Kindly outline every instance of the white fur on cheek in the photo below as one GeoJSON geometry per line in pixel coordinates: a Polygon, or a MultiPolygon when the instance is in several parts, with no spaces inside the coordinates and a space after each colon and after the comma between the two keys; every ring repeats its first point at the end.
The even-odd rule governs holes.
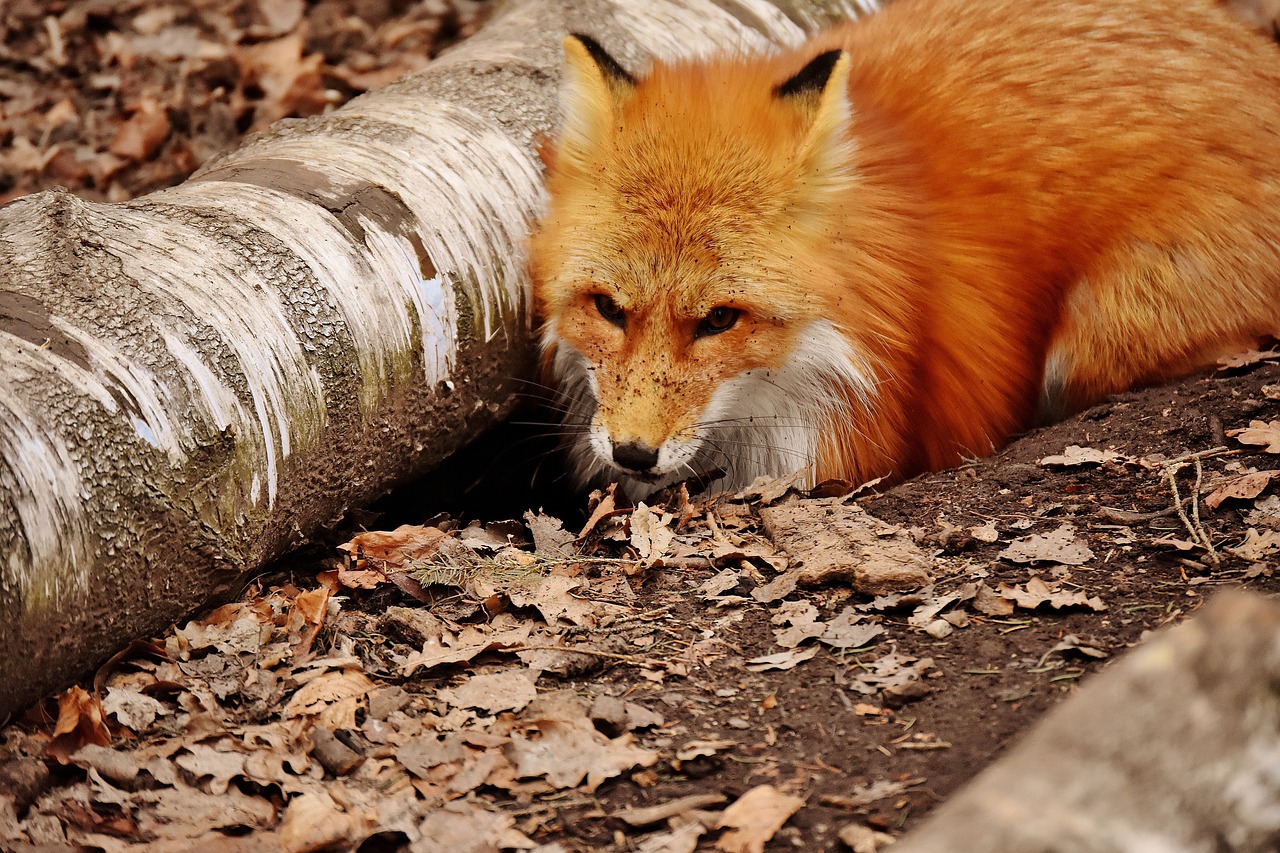
{"type": "Polygon", "coordinates": [[[868,359],[828,320],[815,320],[797,335],[795,348],[778,370],[751,370],[721,383],[704,412],[696,437],[677,442],[674,438],[663,445],[680,444],[670,449],[671,457],[700,456],[699,469],[723,468],[727,476],[716,485],[726,490],[741,490],[760,476],[781,476],[805,469],[808,485],[812,485],[821,431],[847,414],[847,397],[850,391],[861,407],[870,409],[878,381],[868,359]]]}

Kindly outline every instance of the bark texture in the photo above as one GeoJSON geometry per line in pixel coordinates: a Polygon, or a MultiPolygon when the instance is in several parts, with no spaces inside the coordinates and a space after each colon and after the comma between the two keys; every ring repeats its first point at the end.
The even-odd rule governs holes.
{"type": "Polygon", "coordinates": [[[30,196],[0,209],[0,649],[0,718],[87,672],[128,640],[155,632],[237,587],[248,573],[301,542],[319,526],[432,466],[508,412],[516,385],[532,366],[520,247],[542,193],[533,142],[553,128],[562,36],[569,30],[590,32],[639,69],[647,56],[687,55],[724,47],[796,42],[809,29],[860,10],[862,0],[514,0],[479,34],[437,60],[426,72],[364,97],[327,116],[279,124],[176,188],[120,205],[93,204],[57,191],[30,196]]]}
{"type": "Polygon", "coordinates": [[[1238,591],[1214,599],[1202,614],[1132,652],[1048,715],[1022,742],[941,807],[921,827],[892,849],[900,853],[1264,853],[1280,849],[1280,603],[1238,591]]]}

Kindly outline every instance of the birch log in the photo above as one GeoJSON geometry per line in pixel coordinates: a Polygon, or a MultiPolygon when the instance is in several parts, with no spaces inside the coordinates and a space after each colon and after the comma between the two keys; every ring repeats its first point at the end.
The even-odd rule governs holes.
{"type": "Polygon", "coordinates": [[[553,128],[561,39],[567,30],[588,31],[638,68],[648,55],[688,55],[728,46],[795,42],[810,28],[857,11],[860,0],[514,0],[479,33],[417,75],[318,118],[280,123],[178,187],[120,205],[93,204],[56,191],[19,199],[0,212],[0,718],[89,671],[123,643],[160,630],[237,586],[249,571],[305,540],[312,530],[436,463],[508,412],[516,382],[532,365],[520,247],[541,196],[534,140],[553,128]]]}

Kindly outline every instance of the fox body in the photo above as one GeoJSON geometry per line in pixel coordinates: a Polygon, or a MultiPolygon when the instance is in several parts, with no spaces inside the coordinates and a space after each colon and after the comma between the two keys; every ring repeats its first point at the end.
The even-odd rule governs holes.
{"type": "Polygon", "coordinates": [[[1214,0],[896,0],[884,12],[820,36],[798,50],[655,65],[637,80],[584,36],[567,38],[561,129],[547,152],[549,204],[530,241],[531,271],[547,372],[560,390],[573,468],[583,483],[618,478],[640,492],[698,473],[722,472],[724,488],[739,488],[760,475],[804,470],[809,481],[903,477],[992,452],[1018,432],[1127,388],[1184,374],[1280,330],[1280,49],[1214,0]]]}

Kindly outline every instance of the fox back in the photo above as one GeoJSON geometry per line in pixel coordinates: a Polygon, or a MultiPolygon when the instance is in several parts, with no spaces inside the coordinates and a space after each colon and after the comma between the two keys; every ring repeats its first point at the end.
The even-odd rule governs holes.
{"type": "Polygon", "coordinates": [[[638,493],[695,474],[718,473],[724,488],[739,488],[760,475],[805,471],[807,481],[907,476],[991,452],[1034,423],[1075,411],[1112,392],[1186,373],[1280,329],[1280,47],[1239,21],[1215,0],[982,0],[897,0],[880,14],[825,34],[796,51],[655,65],[637,80],[589,38],[567,38],[561,129],[547,159],[549,205],[531,240],[531,270],[547,371],[560,391],[573,467],[582,483],[621,478],[638,493]]]}

